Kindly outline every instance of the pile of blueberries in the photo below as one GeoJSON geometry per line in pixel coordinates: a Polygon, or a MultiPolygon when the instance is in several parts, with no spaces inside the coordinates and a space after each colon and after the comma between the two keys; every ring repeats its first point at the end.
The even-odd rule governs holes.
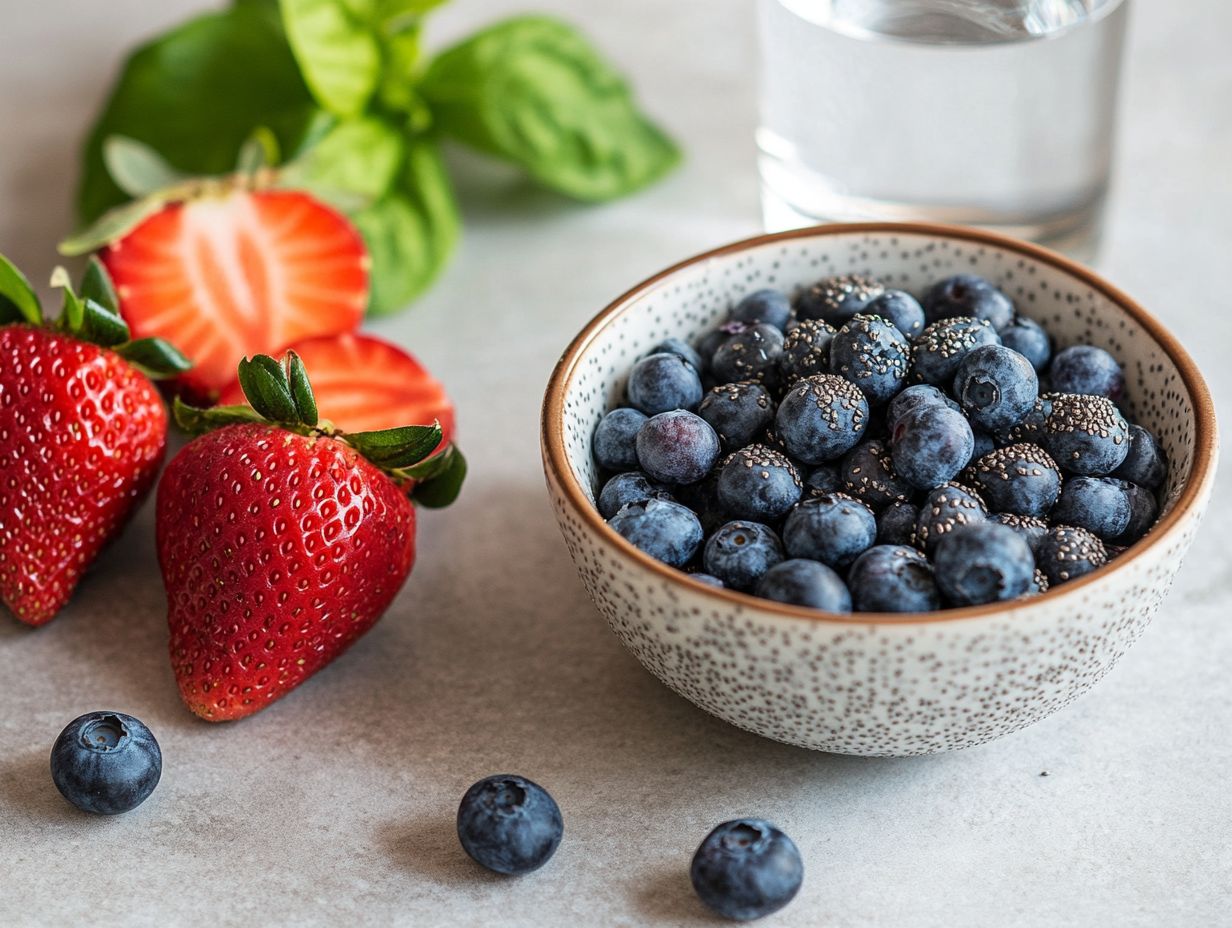
{"type": "Polygon", "coordinates": [[[605,414],[593,437],[593,453],[605,476],[597,507],[614,530],[646,553],[701,580],[773,600],[830,611],[919,612],[1032,596],[1098,568],[1145,534],[1155,522],[1167,464],[1156,435],[1128,421],[1122,408],[1125,374],[1108,351],[1084,343],[1055,352],[1050,335],[985,278],[962,273],[936,282],[919,298],[856,274],[825,278],[791,299],[778,290],[758,290],[735,304],[726,322],[691,345],[669,338],[632,366],[627,383],[627,405],[605,414]]]}

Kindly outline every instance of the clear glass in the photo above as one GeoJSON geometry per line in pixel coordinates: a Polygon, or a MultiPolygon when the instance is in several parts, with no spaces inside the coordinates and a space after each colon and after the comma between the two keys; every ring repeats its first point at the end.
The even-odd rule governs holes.
{"type": "Polygon", "coordinates": [[[1094,251],[1111,168],[1118,77],[1129,0],[759,0],[761,43],[761,124],[757,133],[764,219],[771,231],[834,220],[878,219],[951,222],[993,228],[1090,258],[1094,251]]]}

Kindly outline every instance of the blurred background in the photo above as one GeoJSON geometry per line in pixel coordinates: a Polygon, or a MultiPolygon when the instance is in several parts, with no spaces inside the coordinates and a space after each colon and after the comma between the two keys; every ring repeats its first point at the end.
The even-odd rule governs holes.
{"type": "MultiPolygon", "coordinates": [[[[416,352],[453,393],[473,476],[457,508],[424,518],[417,573],[389,616],[320,682],[239,727],[210,730],[182,712],[166,667],[162,593],[152,555],[149,506],[109,554],[68,615],[35,635],[0,622],[0,733],[11,749],[0,767],[0,840],[10,873],[0,923],[179,924],[194,918],[321,924],[405,918],[417,924],[704,924],[680,864],[712,821],[753,810],[789,826],[813,870],[800,898],[775,925],[1219,925],[1232,909],[1228,727],[1232,553],[1217,535],[1232,516],[1226,483],[1217,491],[1206,526],[1156,627],[1093,695],[1029,731],[981,749],[922,761],[854,761],[770,744],[705,717],[651,679],[618,647],[584,596],[547,509],[538,457],[537,411],[547,373],[570,337],[604,305],[640,279],[690,254],[760,231],[757,11],[752,0],[540,0],[533,6],[575,22],[633,82],[642,106],[681,143],[685,162],[663,181],[622,200],[587,207],[531,185],[515,171],[449,146],[464,224],[459,250],[439,281],[407,312],[370,327],[416,352]],[[46,788],[44,748],[14,753],[23,712],[60,720],[101,702],[135,711],[157,731],[169,761],[155,821],[79,823],[46,788]],[[490,768],[518,768],[553,788],[573,833],[543,879],[504,884],[476,874],[457,852],[449,817],[467,783],[490,768]]],[[[1232,5],[1215,0],[1147,3],[1130,6],[1110,193],[1098,269],[1166,322],[1196,357],[1221,407],[1232,401],[1232,320],[1223,279],[1232,243],[1232,5]]],[[[80,140],[129,47],[211,5],[194,0],[50,0],[9,11],[0,34],[0,249],[41,283],[55,260],[54,246],[72,227],[80,140]]],[[[498,17],[527,10],[524,0],[455,0],[432,15],[426,42],[438,48],[498,17]]]]}

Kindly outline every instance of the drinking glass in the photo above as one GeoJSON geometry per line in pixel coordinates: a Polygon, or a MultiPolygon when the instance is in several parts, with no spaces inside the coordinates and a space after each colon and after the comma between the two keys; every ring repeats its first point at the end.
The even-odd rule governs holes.
{"type": "Polygon", "coordinates": [[[882,219],[950,222],[992,228],[1088,257],[1094,253],[1110,176],[1121,55],[1129,0],[759,0],[761,47],[760,124],[757,135],[764,221],[771,231],[832,220],[882,219]]]}

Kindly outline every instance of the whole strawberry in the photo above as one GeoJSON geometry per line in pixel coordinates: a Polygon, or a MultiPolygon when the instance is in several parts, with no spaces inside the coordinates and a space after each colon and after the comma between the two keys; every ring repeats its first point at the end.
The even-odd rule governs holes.
{"type": "Polygon", "coordinates": [[[77,295],[63,270],[58,269],[51,282],[64,290],[64,309],[56,324],[45,323],[40,302],[24,276],[0,255],[0,599],[19,620],[35,627],[46,623],[67,603],[84,572],[102,548],[118,534],[152,485],[165,451],[167,417],[160,396],[149,378],[183,373],[190,365],[175,349],[157,339],[130,340],[127,326],[118,315],[114,290],[100,263],[91,261],[77,295]]]}
{"type": "Polygon", "coordinates": [[[291,351],[282,364],[263,354],[240,363],[240,382],[251,406],[223,406],[201,411],[176,401],[176,421],[198,435],[168,464],[157,493],[157,544],[168,601],[171,663],[185,704],[196,714],[212,722],[246,717],[280,698],[328,664],[375,624],[408,577],[415,555],[415,500],[429,506],[448,505],[456,496],[465,473],[465,461],[452,445],[433,455],[441,439],[440,425],[415,425],[373,432],[344,433],[319,417],[302,361],[291,351]]]}

